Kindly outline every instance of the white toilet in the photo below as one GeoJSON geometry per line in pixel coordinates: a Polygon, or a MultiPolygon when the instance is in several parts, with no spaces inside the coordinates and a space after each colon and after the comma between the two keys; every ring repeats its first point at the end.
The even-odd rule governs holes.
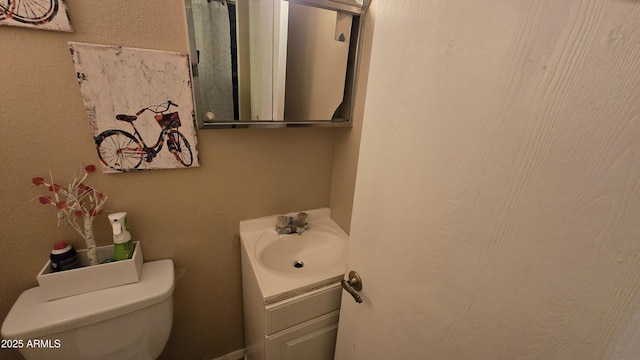
{"type": "Polygon", "coordinates": [[[167,342],[172,325],[173,313],[174,269],[173,260],[159,260],[143,264],[139,282],[50,301],[43,300],[39,287],[32,288],[23,292],[12,307],[1,328],[2,337],[6,339],[14,339],[13,346],[21,347],[20,352],[27,359],[157,359],[167,342]]]}

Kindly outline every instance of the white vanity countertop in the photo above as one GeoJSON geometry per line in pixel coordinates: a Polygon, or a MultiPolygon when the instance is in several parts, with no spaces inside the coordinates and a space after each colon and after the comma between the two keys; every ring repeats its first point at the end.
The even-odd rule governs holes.
{"type": "MultiPolygon", "coordinates": [[[[331,210],[327,208],[303,211],[308,214],[309,230],[301,235],[294,234],[276,235],[275,226],[278,215],[243,221],[240,222],[240,233],[243,255],[248,260],[248,264],[243,264],[243,271],[247,271],[249,266],[255,275],[265,304],[269,304],[340,281],[344,276],[347,267],[346,260],[346,252],[348,240],[348,235],[330,218],[331,210]],[[333,239],[339,243],[340,251],[322,271],[311,271],[295,269],[291,260],[291,269],[287,274],[273,270],[264,265],[258,258],[265,242],[275,240],[265,240],[266,236],[272,239],[278,237],[275,241],[288,240],[294,244],[298,236],[314,236],[318,234],[333,239]]],[[[295,250],[297,256],[303,261],[313,255],[306,254],[306,249],[295,250]]],[[[295,217],[296,213],[280,214],[283,215],[295,217]]],[[[308,269],[312,268],[314,264],[309,264],[308,269]]]]}

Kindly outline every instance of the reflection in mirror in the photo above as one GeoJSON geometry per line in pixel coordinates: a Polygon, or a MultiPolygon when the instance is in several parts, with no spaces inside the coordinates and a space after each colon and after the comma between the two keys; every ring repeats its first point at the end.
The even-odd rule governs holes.
{"type": "Polygon", "coordinates": [[[291,3],[289,9],[289,28],[287,46],[287,58],[285,100],[285,120],[306,119],[333,119],[336,111],[343,100],[349,50],[349,41],[352,23],[352,15],[308,6],[295,3],[291,3]]]}
{"type": "Polygon", "coordinates": [[[199,16],[194,19],[197,28],[202,34],[220,35],[224,34],[228,36],[210,36],[207,41],[203,41],[202,37],[196,37],[198,76],[201,82],[209,85],[200,88],[202,95],[202,107],[213,110],[215,115],[223,119],[230,119],[239,118],[239,109],[237,101],[238,95],[238,76],[237,47],[235,22],[236,8],[235,3],[231,2],[226,3],[213,1],[194,1],[193,6],[199,16]]]}
{"type": "Polygon", "coordinates": [[[236,125],[309,125],[350,126],[351,104],[355,90],[355,74],[361,25],[360,15],[365,7],[354,0],[186,0],[186,10],[190,43],[196,115],[200,128],[236,125]]]}
{"type": "Polygon", "coordinates": [[[248,48],[248,28],[237,28],[238,18],[245,18],[241,23],[249,24],[248,8],[246,1],[242,1],[238,4],[234,1],[218,1],[195,0],[187,2],[187,17],[189,21],[190,45],[192,50],[191,57],[194,85],[194,92],[196,92],[198,109],[203,111],[197,115],[209,120],[218,119],[249,119],[250,105],[241,102],[240,90],[247,99],[249,95],[244,93],[249,86],[248,78],[243,78],[240,73],[249,74],[248,62],[239,62],[238,52],[242,52],[238,45],[242,45],[248,48]]]}

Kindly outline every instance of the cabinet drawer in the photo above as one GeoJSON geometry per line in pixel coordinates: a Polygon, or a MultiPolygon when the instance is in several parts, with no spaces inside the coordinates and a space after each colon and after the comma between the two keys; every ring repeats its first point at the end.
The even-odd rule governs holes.
{"type": "Polygon", "coordinates": [[[267,336],[265,345],[266,359],[289,360],[333,360],[337,336],[339,316],[339,311],[335,311],[329,314],[326,314],[314,319],[285,330],[273,335],[267,336]]]}
{"type": "Polygon", "coordinates": [[[273,304],[265,306],[266,314],[265,322],[266,328],[266,334],[269,335],[282,330],[336,310],[340,308],[341,296],[341,285],[337,283],[273,304]]]}

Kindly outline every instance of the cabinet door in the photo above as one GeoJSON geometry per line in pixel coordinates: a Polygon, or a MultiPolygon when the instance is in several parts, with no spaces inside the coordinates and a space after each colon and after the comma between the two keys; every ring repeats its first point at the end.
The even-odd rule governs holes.
{"type": "Polygon", "coordinates": [[[332,360],[334,356],[339,315],[339,311],[336,311],[314,319],[272,335],[266,337],[266,346],[267,360],[297,360],[301,359],[310,360],[332,360]]]}

